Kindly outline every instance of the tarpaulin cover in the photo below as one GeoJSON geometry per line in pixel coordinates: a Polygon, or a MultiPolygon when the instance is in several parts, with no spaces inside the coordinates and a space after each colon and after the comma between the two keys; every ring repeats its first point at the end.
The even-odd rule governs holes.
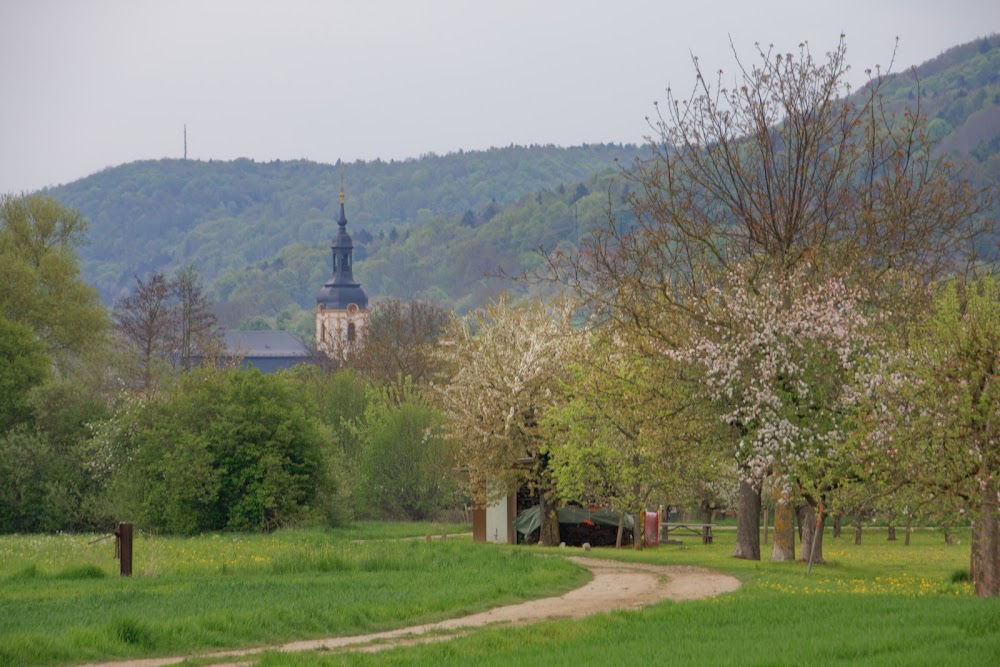
{"type": "MultiPolygon", "coordinates": [[[[611,526],[617,528],[619,520],[619,514],[608,509],[592,510],[576,506],[570,506],[558,509],[558,520],[560,524],[581,524],[589,521],[599,525],[611,526]]],[[[520,513],[514,520],[514,525],[517,532],[522,535],[528,535],[540,527],[539,512],[539,506],[536,505],[520,513]]],[[[634,526],[633,517],[629,514],[625,514],[624,528],[632,530],[634,526]]]]}

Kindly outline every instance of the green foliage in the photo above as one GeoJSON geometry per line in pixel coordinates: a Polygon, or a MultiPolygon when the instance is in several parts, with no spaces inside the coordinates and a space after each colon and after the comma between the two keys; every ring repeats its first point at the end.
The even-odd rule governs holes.
{"type": "Polygon", "coordinates": [[[294,392],[316,419],[320,421],[331,435],[326,457],[327,473],[330,478],[336,480],[338,495],[334,496],[336,503],[328,508],[327,515],[348,518],[351,513],[350,501],[362,482],[360,471],[363,447],[355,424],[363,419],[369,399],[367,386],[357,374],[348,368],[329,373],[321,367],[300,365],[294,368],[286,377],[294,388],[294,392]]]}
{"type": "Polygon", "coordinates": [[[256,371],[201,369],[183,375],[175,385],[129,413],[124,410],[114,417],[130,422],[114,434],[122,440],[114,445],[124,452],[119,473],[113,476],[111,486],[123,511],[131,509],[138,514],[138,521],[148,529],[187,534],[218,529],[270,531],[276,527],[314,518],[312,508],[321,503],[323,493],[334,493],[322,459],[329,446],[326,433],[296,397],[291,383],[282,375],[263,375],[256,371]]]}
{"type": "Polygon", "coordinates": [[[91,384],[84,373],[77,372],[71,377],[52,378],[32,389],[26,399],[28,418],[17,427],[0,432],[0,533],[90,529],[108,522],[98,500],[100,490],[87,466],[87,452],[81,444],[88,435],[86,423],[106,417],[107,409],[97,387],[91,384]]]}
{"type": "Polygon", "coordinates": [[[873,376],[881,389],[857,420],[857,456],[868,476],[889,485],[901,485],[924,497],[934,497],[941,510],[976,511],[989,481],[1000,473],[1000,459],[995,444],[1000,428],[996,418],[1000,397],[997,362],[1000,351],[1000,282],[989,276],[963,284],[953,280],[938,289],[932,311],[924,322],[915,323],[906,349],[895,352],[890,367],[873,376]]]}
{"type": "MultiPolygon", "coordinates": [[[[683,485],[703,478],[709,466],[717,479],[722,468],[704,442],[694,449],[690,443],[695,426],[690,410],[678,410],[679,406],[691,403],[683,384],[673,377],[666,363],[651,363],[617,339],[597,332],[589,335],[586,346],[579,347],[576,362],[569,366],[569,374],[559,393],[561,400],[542,417],[541,424],[546,436],[545,449],[559,495],[564,502],[596,503],[629,512],[638,512],[653,498],[662,498],[669,492],[674,502],[679,501],[683,485]]],[[[698,424],[698,432],[708,432],[708,425],[698,424]]]]}
{"type": "MultiPolygon", "coordinates": [[[[272,315],[294,301],[308,307],[322,281],[328,240],[333,235],[338,203],[334,184],[340,179],[336,166],[303,161],[260,163],[244,159],[228,162],[180,160],[143,161],[112,168],[48,192],[63,201],[84,211],[99,242],[85,249],[87,278],[98,286],[106,302],[112,302],[135,274],[171,270],[192,262],[210,287],[215,298],[253,302],[251,315],[272,315]],[[279,279],[269,282],[263,278],[272,274],[279,279]]],[[[566,149],[549,146],[515,147],[423,157],[418,160],[357,162],[347,165],[347,213],[356,241],[394,234],[404,240],[408,229],[438,215],[450,218],[516,200],[534,191],[588,178],[594,172],[610,168],[614,159],[624,152],[627,160],[638,150],[634,147],[594,145],[566,149]]],[[[364,253],[360,247],[355,257],[360,261],[364,253]]]]}
{"type": "Polygon", "coordinates": [[[34,431],[26,429],[18,429],[0,435],[0,533],[27,531],[51,530],[60,526],[49,521],[47,497],[48,493],[47,483],[50,469],[55,465],[53,454],[45,439],[34,431]]]}
{"type": "Polygon", "coordinates": [[[48,377],[51,362],[41,341],[37,340],[32,331],[27,325],[11,321],[0,315],[0,435],[17,424],[27,422],[30,418],[30,407],[28,399],[28,391],[42,382],[48,377]]]}
{"type": "Polygon", "coordinates": [[[68,208],[46,195],[15,196],[3,195],[0,199],[0,285],[0,316],[27,325],[38,339],[42,341],[60,369],[65,371],[73,357],[98,345],[107,329],[107,313],[98,301],[97,292],[80,278],[76,250],[83,242],[87,226],[80,212],[68,208]]]}
{"type": "Polygon", "coordinates": [[[423,520],[432,518],[454,500],[457,491],[456,466],[453,444],[443,436],[441,414],[425,402],[416,388],[408,383],[401,382],[393,387],[370,390],[370,398],[362,421],[355,428],[362,448],[361,469],[362,482],[358,490],[358,511],[361,516],[423,520]]]}

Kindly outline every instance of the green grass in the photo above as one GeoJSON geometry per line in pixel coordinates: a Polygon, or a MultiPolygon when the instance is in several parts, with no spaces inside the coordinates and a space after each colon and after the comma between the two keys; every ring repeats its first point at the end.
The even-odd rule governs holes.
{"type": "Polygon", "coordinates": [[[471,535],[472,528],[470,524],[457,523],[357,521],[345,527],[332,529],[328,531],[343,539],[365,540],[370,539],[396,539],[418,537],[462,534],[467,533],[471,535]]]}
{"type": "MultiPolygon", "coordinates": [[[[268,536],[231,533],[211,534],[190,538],[152,536],[137,532],[134,539],[134,573],[147,575],[202,570],[207,567],[223,570],[270,562],[288,551],[302,546],[340,544],[371,540],[402,539],[470,533],[472,528],[467,524],[450,524],[423,522],[415,523],[363,521],[342,528],[304,531],[280,531],[268,536]]],[[[0,580],[24,568],[53,574],[67,567],[91,566],[117,577],[119,564],[113,558],[114,540],[110,536],[61,534],[56,536],[40,535],[16,535],[0,536],[0,580]]]]}
{"type": "Polygon", "coordinates": [[[581,585],[590,575],[560,558],[547,558],[537,551],[473,544],[469,539],[355,542],[334,531],[295,531],[267,536],[215,535],[186,539],[141,536],[135,543],[137,577],[118,578],[110,542],[90,543],[90,536],[10,536],[0,538],[0,666],[63,664],[144,656],[185,654],[243,646],[267,645],[297,639],[372,631],[452,617],[581,585]]]}
{"type": "Polygon", "coordinates": [[[640,611],[611,613],[575,621],[554,621],[521,628],[497,627],[442,643],[387,650],[376,654],[342,653],[267,654],[259,664],[268,667],[335,665],[500,665],[523,664],[565,665],[644,664],[749,665],[995,665],[1000,654],[1000,601],[976,599],[967,581],[953,581],[954,574],[968,567],[968,530],[957,533],[962,543],[948,549],[939,531],[916,531],[908,548],[901,541],[887,543],[885,530],[866,530],[862,546],[853,545],[853,535],[834,540],[828,536],[824,552],[830,564],[815,566],[809,576],[801,563],[769,563],[767,547],[762,563],[731,559],[735,533],[718,530],[714,545],[703,546],[694,538],[682,546],[667,546],[642,552],[597,550],[588,555],[655,563],[705,565],[737,575],[745,584],[738,592],[700,601],[665,602],[640,611]]]}
{"type": "Polygon", "coordinates": [[[337,665],[572,665],[638,664],[643,665],[995,665],[1000,649],[1000,611],[978,600],[949,598],[932,602],[888,595],[868,596],[862,601],[842,593],[807,598],[743,590],[716,600],[661,604],[640,612],[617,612],[578,621],[554,621],[528,627],[490,629],[444,643],[390,650],[374,654],[269,654],[260,661],[261,667],[337,665]]]}
{"type": "MultiPolygon", "coordinates": [[[[0,665],[67,664],[127,657],[192,654],[239,646],[264,646],[302,638],[354,634],[425,622],[580,585],[588,577],[559,556],[581,554],[580,550],[478,545],[463,537],[439,541],[356,541],[414,531],[405,527],[372,524],[353,531],[298,531],[265,536],[215,535],[187,539],[142,537],[136,541],[136,578],[117,578],[109,541],[87,545],[88,537],[0,537],[0,665]]],[[[583,666],[637,661],[641,664],[787,665],[994,665],[1000,652],[1000,601],[976,599],[966,578],[969,557],[968,528],[955,532],[959,543],[949,549],[939,531],[915,530],[910,546],[886,541],[885,528],[866,530],[862,546],[853,545],[853,532],[835,541],[828,534],[824,550],[828,564],[815,566],[808,576],[804,564],[767,562],[747,562],[731,558],[735,531],[719,530],[713,545],[701,545],[699,538],[642,552],[595,549],[589,556],[665,564],[703,565],[734,574],[745,583],[741,591],[704,600],[660,604],[635,612],[615,612],[575,621],[553,621],[525,627],[491,627],[449,641],[370,654],[338,653],[264,654],[259,663],[268,666],[423,664],[488,665],[537,664],[583,666]]],[[[417,535],[444,531],[415,530],[417,535]]]]}

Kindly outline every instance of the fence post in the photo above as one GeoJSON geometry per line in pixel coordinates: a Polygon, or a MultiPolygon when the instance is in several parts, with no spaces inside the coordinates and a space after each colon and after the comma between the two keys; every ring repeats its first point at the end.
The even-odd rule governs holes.
{"type": "Polygon", "coordinates": [[[118,529],[115,533],[116,539],[116,555],[119,559],[120,563],[120,576],[132,576],[133,554],[133,523],[120,523],[118,529]]]}

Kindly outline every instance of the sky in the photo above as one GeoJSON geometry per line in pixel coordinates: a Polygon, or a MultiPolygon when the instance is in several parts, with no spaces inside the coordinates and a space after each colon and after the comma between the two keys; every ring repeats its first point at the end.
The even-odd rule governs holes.
{"type": "Polygon", "coordinates": [[[755,43],[794,53],[803,40],[821,58],[845,33],[854,86],[862,83],[865,68],[890,64],[896,40],[895,72],[926,61],[953,46],[1000,31],[1000,3],[995,0],[700,0],[684,3],[667,0],[118,0],[0,0],[0,193],[18,193],[71,182],[106,168],[137,160],[184,157],[195,159],[306,159],[322,162],[403,159],[517,144],[641,143],[651,130],[646,120],[669,87],[686,92],[693,84],[692,54],[708,72],[734,70],[734,53],[751,60],[755,43]]]}

